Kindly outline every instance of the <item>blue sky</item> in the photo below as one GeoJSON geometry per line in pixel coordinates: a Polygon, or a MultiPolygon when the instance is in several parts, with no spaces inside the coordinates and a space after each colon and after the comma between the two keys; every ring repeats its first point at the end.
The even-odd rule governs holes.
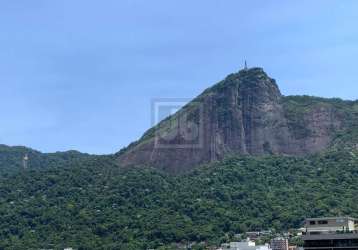
{"type": "Polygon", "coordinates": [[[0,0],[0,105],[1,109],[0,144],[25,145],[46,152],[74,149],[91,153],[112,153],[141,136],[143,132],[151,126],[151,99],[156,98],[193,98],[206,88],[225,77],[229,73],[239,71],[246,57],[250,66],[260,66],[277,81],[284,95],[305,94],[327,97],[339,97],[345,99],[357,99],[358,87],[357,63],[358,57],[358,0],[294,0],[290,1],[282,0],[195,0],[151,0],[75,0],[0,0]]]}

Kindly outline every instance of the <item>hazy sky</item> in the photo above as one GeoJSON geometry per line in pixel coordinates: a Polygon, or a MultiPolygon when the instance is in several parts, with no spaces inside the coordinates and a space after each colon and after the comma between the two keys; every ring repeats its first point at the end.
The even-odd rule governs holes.
{"type": "Polygon", "coordinates": [[[156,98],[193,98],[203,90],[232,72],[239,71],[246,57],[250,66],[262,66],[269,75],[277,80],[283,95],[303,94],[350,99],[358,99],[358,0],[352,0],[255,0],[126,0],[0,0],[0,144],[25,145],[46,152],[74,149],[92,153],[112,153],[136,139],[151,125],[151,99],[156,98]]]}

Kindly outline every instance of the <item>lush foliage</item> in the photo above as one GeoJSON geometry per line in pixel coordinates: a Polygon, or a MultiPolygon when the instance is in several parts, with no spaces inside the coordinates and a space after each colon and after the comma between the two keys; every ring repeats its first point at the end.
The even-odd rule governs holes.
{"type": "Polygon", "coordinates": [[[77,165],[82,163],[95,157],[96,156],[81,153],[77,151],[73,151],[50,153],[42,153],[38,151],[28,148],[20,146],[12,147],[0,144],[0,175],[5,175],[9,174],[16,173],[23,170],[23,159],[26,154],[29,157],[28,168],[37,170],[44,169],[60,167],[72,165],[77,165]]]}
{"type": "Polygon", "coordinates": [[[326,99],[303,96],[283,97],[283,104],[291,126],[295,127],[296,137],[306,136],[307,130],[303,118],[310,109],[320,107],[333,107],[343,119],[343,130],[338,132],[333,139],[330,149],[324,153],[300,158],[279,156],[249,157],[232,156],[222,161],[198,168],[188,174],[177,176],[171,176],[153,169],[120,169],[115,163],[113,156],[93,156],[73,151],[61,153],[45,154],[23,147],[8,147],[0,144],[0,249],[59,249],[67,247],[78,249],[116,249],[133,250],[153,248],[176,249],[170,246],[174,243],[200,242],[204,244],[214,245],[229,239],[235,234],[249,230],[272,229],[281,230],[300,227],[304,218],[310,216],[323,216],[346,215],[358,217],[358,193],[357,189],[358,177],[358,102],[349,102],[336,99],[326,99]],[[22,170],[22,159],[26,153],[30,158],[28,171],[22,170]]]}
{"type": "Polygon", "coordinates": [[[66,247],[72,247],[78,249],[142,249],[164,247],[176,242],[207,242],[214,245],[234,234],[251,230],[274,228],[278,230],[299,227],[306,216],[352,215],[358,217],[358,194],[357,190],[358,176],[358,154],[355,150],[333,151],[305,158],[271,156],[263,157],[232,157],[220,162],[199,168],[185,175],[177,176],[170,176],[152,169],[139,169],[121,170],[114,164],[112,157],[98,157],[71,167],[53,168],[42,171],[29,171],[4,178],[0,184],[0,249],[35,249],[44,248],[60,249],[66,247]]]}
{"type": "Polygon", "coordinates": [[[358,143],[358,131],[357,127],[358,121],[358,101],[347,101],[336,98],[331,98],[331,99],[308,96],[288,96],[282,98],[282,102],[288,122],[288,124],[292,129],[296,138],[299,139],[311,135],[304,116],[312,110],[325,109],[329,110],[338,117],[341,124],[341,131],[334,131],[334,134],[338,132],[337,139],[333,141],[333,144],[346,145],[350,143],[358,143]]]}

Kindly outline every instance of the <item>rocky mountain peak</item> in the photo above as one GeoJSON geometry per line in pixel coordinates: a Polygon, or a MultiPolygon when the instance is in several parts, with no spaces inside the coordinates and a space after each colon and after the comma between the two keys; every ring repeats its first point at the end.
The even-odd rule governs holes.
{"type": "Polygon", "coordinates": [[[241,70],[238,74],[238,78],[241,84],[242,89],[247,89],[255,91],[257,90],[260,91],[266,91],[270,94],[272,94],[278,97],[282,95],[281,94],[279,88],[274,79],[270,78],[262,68],[250,68],[252,69],[245,70],[241,70]]]}
{"type": "Polygon", "coordinates": [[[298,103],[289,103],[281,93],[274,79],[270,78],[262,68],[256,68],[245,69],[233,74],[228,75],[225,79],[205,91],[173,116],[160,122],[157,126],[146,132],[142,138],[117,154],[119,166],[146,165],[157,167],[173,173],[179,173],[204,163],[219,160],[230,154],[247,154],[252,155],[275,154],[300,155],[317,152],[326,148],[329,144],[334,133],[342,127],[341,117],[335,109],[326,105],[300,109],[300,119],[292,115],[292,106],[298,103]]]}

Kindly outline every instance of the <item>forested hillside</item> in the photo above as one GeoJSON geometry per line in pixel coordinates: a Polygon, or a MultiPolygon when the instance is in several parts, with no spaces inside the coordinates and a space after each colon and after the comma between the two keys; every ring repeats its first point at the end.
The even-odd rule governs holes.
{"type": "MultiPolygon", "coordinates": [[[[24,147],[10,147],[0,144],[0,249],[62,249],[66,247],[77,249],[113,249],[134,250],[154,248],[158,249],[174,249],[171,244],[191,242],[215,245],[228,240],[235,234],[249,230],[272,229],[280,231],[300,227],[304,217],[344,215],[358,216],[358,102],[303,96],[282,96],[275,81],[259,68],[253,68],[230,75],[222,81],[208,89],[181,110],[145,133],[141,139],[114,155],[100,156],[84,154],[74,151],[46,154],[24,147]],[[164,148],[154,147],[156,132],[170,132],[173,128],[170,123],[179,119],[183,113],[189,123],[203,122],[203,147],[191,148],[183,147],[164,148]],[[22,160],[26,154],[29,158],[27,170],[22,168],[22,160]],[[197,111],[200,105],[204,106],[202,118],[197,111]]],[[[183,138],[177,138],[167,144],[181,142],[183,138]]]]}
{"type": "Polygon", "coordinates": [[[251,230],[274,228],[278,230],[300,226],[305,216],[349,215],[358,217],[358,152],[354,150],[333,150],[305,158],[279,156],[245,157],[229,157],[222,161],[198,168],[183,175],[173,176],[148,168],[119,169],[113,162],[112,157],[100,157],[76,166],[50,169],[42,171],[27,171],[2,180],[0,184],[0,249],[31,249],[72,247],[76,249],[119,249],[134,250],[169,246],[175,242],[206,242],[216,244],[234,234],[251,230]]]}
{"type": "Polygon", "coordinates": [[[34,170],[34,169],[39,170],[43,169],[61,167],[78,164],[85,162],[85,161],[97,157],[92,155],[81,153],[77,151],[73,151],[50,153],[42,153],[27,147],[19,146],[12,147],[0,144],[0,175],[14,174],[23,171],[23,159],[26,154],[28,157],[28,168],[34,170]]]}

